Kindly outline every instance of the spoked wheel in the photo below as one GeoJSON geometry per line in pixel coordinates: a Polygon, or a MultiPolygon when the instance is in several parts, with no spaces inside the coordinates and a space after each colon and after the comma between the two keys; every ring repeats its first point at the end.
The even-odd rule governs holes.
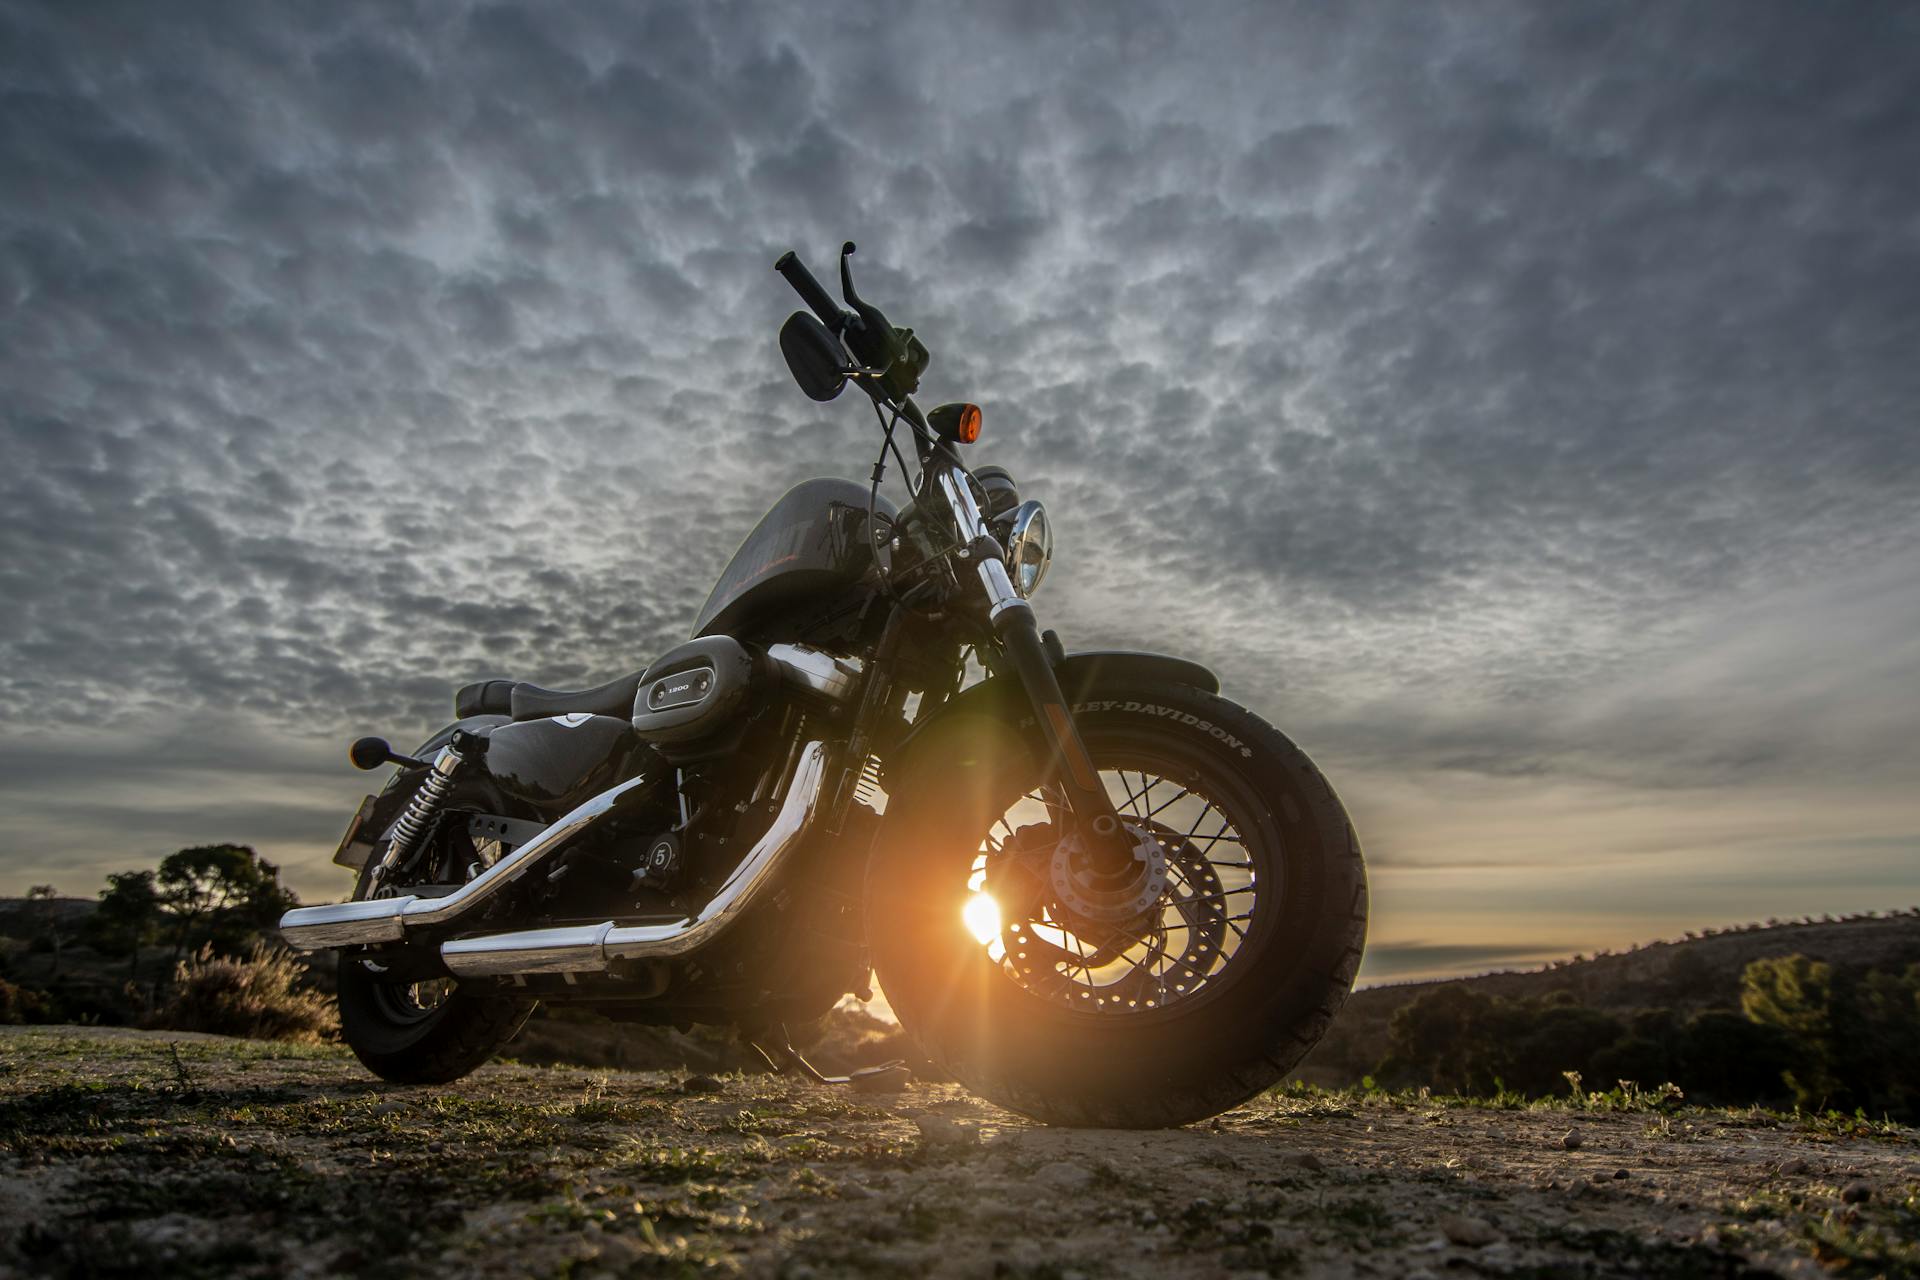
{"type": "MultiPolygon", "coordinates": [[[[451,978],[409,975],[390,960],[361,949],[342,951],[337,966],[338,994],[343,1039],[366,1067],[385,1080],[406,1084],[437,1084],[455,1080],[478,1068],[518,1031],[532,1011],[534,1002],[463,988],[451,978]]],[[[418,876],[421,884],[457,884],[472,864],[475,855],[462,826],[444,822],[418,876]]],[[[368,871],[364,868],[354,898],[414,892],[418,885],[370,885],[368,871]]]]}
{"type": "Polygon", "coordinates": [[[1128,1127],[1175,1125],[1217,1114],[1277,1081],[1316,1043],[1351,987],[1365,933],[1364,869],[1346,814],[1322,776],[1290,741],[1247,711],[1194,688],[1167,685],[1099,691],[1076,706],[1076,722],[1134,849],[1130,867],[1104,870],[1081,847],[1033,742],[996,720],[956,718],[929,735],[896,786],[869,882],[869,935],[880,982],[903,1024],[931,1057],[979,1095],[1050,1123],[1128,1127]]]}
{"type": "Polygon", "coordinates": [[[1115,1014],[1165,1008],[1219,990],[1217,979],[1234,962],[1277,875],[1265,846],[1250,842],[1234,819],[1231,778],[1211,777],[1189,763],[1146,757],[1102,763],[1101,778],[1137,849],[1136,898],[1103,907],[1091,898],[1097,874],[1073,843],[1061,848],[1068,826],[1063,796],[1051,785],[1030,790],[993,823],[972,863],[964,920],[993,960],[1020,986],[1068,1009],[1115,1014]]]}

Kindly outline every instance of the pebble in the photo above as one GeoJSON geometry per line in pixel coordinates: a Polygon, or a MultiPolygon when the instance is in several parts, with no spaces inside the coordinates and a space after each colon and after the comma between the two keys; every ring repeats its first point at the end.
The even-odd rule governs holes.
{"type": "Polygon", "coordinates": [[[1582,1147],[1584,1140],[1582,1132],[1579,1128],[1575,1127],[1570,1129],[1562,1136],[1561,1143],[1562,1148],[1567,1151],[1577,1151],[1582,1147]]]}
{"type": "Polygon", "coordinates": [[[1632,1175],[1628,1169],[1622,1167],[1615,1170],[1612,1177],[1617,1180],[1629,1179],[1632,1175]]]}
{"type": "Polygon", "coordinates": [[[1873,1193],[1871,1185],[1863,1180],[1856,1180],[1847,1184],[1841,1191],[1841,1200],[1848,1204],[1861,1204],[1869,1202],[1873,1193]]]}
{"type": "Polygon", "coordinates": [[[1492,1244],[1502,1239],[1502,1235],[1492,1224],[1481,1218],[1460,1214],[1447,1214],[1439,1218],[1438,1225],[1448,1240],[1455,1244],[1477,1248],[1492,1244]]]}
{"type": "Polygon", "coordinates": [[[1077,1192],[1085,1190],[1092,1184],[1093,1176],[1087,1169],[1072,1163],[1061,1161],[1047,1164],[1038,1169],[1034,1175],[1035,1180],[1064,1192],[1077,1192]]]}
{"type": "Polygon", "coordinates": [[[722,1091],[724,1087],[721,1081],[711,1075],[695,1074],[681,1080],[680,1088],[682,1092],[690,1094],[717,1093],[722,1091]]]}
{"type": "Polygon", "coordinates": [[[929,1147],[944,1146],[970,1146],[979,1143],[978,1129],[936,1115],[915,1118],[915,1124],[923,1144],[929,1147]]]}

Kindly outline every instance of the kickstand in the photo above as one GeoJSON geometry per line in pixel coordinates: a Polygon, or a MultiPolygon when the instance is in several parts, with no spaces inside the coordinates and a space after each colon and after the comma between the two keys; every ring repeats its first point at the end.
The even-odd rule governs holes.
{"type": "Polygon", "coordinates": [[[890,1091],[903,1086],[910,1077],[903,1060],[894,1060],[877,1066],[858,1070],[847,1076],[827,1076],[814,1067],[793,1047],[784,1024],[776,1022],[757,1035],[742,1034],[742,1040],[765,1060],[770,1068],[778,1074],[802,1076],[820,1084],[865,1086],[890,1091]]]}
{"type": "Polygon", "coordinates": [[[764,1059],[772,1070],[782,1075],[802,1075],[822,1084],[849,1084],[849,1077],[827,1077],[814,1068],[791,1044],[789,1035],[783,1023],[774,1023],[759,1035],[743,1035],[742,1039],[764,1059]]]}

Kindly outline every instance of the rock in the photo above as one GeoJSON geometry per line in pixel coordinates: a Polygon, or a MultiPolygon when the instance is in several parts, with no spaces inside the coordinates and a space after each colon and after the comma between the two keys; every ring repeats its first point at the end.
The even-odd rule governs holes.
{"type": "Polygon", "coordinates": [[[1577,1127],[1572,1127],[1564,1134],[1561,1140],[1561,1147],[1567,1151],[1577,1151],[1582,1147],[1584,1140],[1581,1130],[1577,1127]]]}
{"type": "Polygon", "coordinates": [[[918,1130],[921,1141],[926,1147],[961,1146],[971,1146],[979,1143],[979,1133],[975,1127],[958,1123],[940,1116],[917,1117],[914,1122],[918,1130]]]}
{"type": "Polygon", "coordinates": [[[1317,1172],[1324,1171],[1327,1166],[1321,1158],[1312,1152],[1297,1152],[1286,1155],[1283,1159],[1284,1163],[1311,1171],[1317,1172]]]}
{"type": "Polygon", "coordinates": [[[1479,1248],[1492,1244],[1502,1239],[1502,1234],[1491,1224],[1482,1218],[1461,1214],[1447,1214],[1439,1218],[1438,1225],[1448,1240],[1457,1245],[1479,1248]]]}
{"type": "Polygon", "coordinates": [[[1841,1191],[1841,1200],[1847,1204],[1863,1204],[1871,1200],[1873,1192],[1871,1185],[1863,1180],[1856,1180],[1847,1184],[1841,1191]]]}
{"type": "Polygon", "coordinates": [[[1781,1175],[1790,1176],[1804,1175],[1808,1172],[1810,1167],[1808,1161],[1803,1158],[1795,1157],[1782,1162],[1778,1171],[1781,1175]]]}
{"type": "Polygon", "coordinates": [[[1033,1174],[1035,1181],[1065,1192],[1078,1192],[1086,1190],[1093,1182],[1093,1174],[1081,1166],[1063,1161],[1046,1164],[1033,1174]]]}
{"type": "Polygon", "coordinates": [[[912,1080],[912,1072],[902,1063],[891,1063],[881,1066],[852,1072],[849,1077],[849,1084],[853,1091],[859,1093],[886,1093],[902,1091],[912,1080]]]}
{"type": "Polygon", "coordinates": [[[691,1094],[703,1094],[723,1092],[724,1086],[720,1080],[712,1076],[703,1074],[695,1074],[684,1078],[680,1084],[681,1092],[691,1094]]]}
{"type": "Polygon", "coordinates": [[[1629,1179],[1632,1175],[1628,1169],[1622,1167],[1615,1170],[1612,1176],[1615,1180],[1629,1179]]]}

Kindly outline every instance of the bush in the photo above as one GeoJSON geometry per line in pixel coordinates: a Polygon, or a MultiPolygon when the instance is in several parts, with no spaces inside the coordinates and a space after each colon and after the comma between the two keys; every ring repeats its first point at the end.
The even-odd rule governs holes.
{"type": "Polygon", "coordinates": [[[46,992],[20,986],[0,977],[0,1025],[40,1024],[56,1021],[54,1004],[46,992]]]}
{"type": "Polygon", "coordinates": [[[304,970],[289,952],[256,944],[246,957],[216,956],[210,944],[177,966],[169,1001],[145,1024],[152,1028],[202,1032],[258,1039],[316,1043],[334,1038],[338,1028],[337,1005],[324,994],[298,988],[304,970]]]}

